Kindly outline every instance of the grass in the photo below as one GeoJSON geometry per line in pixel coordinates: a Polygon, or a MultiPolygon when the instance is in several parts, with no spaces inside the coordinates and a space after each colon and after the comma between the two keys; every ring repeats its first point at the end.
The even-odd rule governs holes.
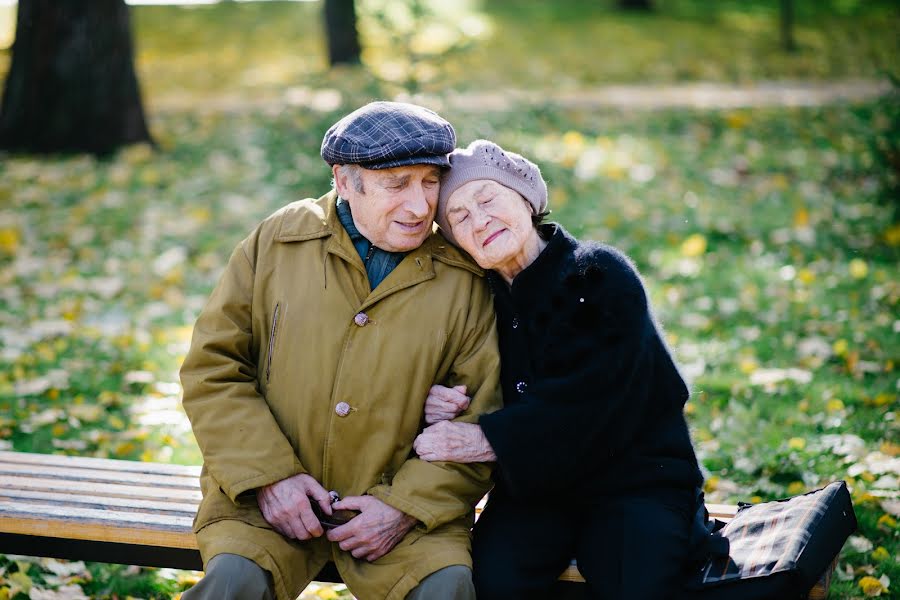
{"type": "MultiPolygon", "coordinates": [[[[851,486],[861,529],[842,554],[831,598],[858,598],[881,576],[900,586],[897,465],[900,460],[897,390],[900,228],[895,217],[896,181],[883,162],[878,140],[896,139],[897,98],[859,104],[812,108],[642,112],[522,105],[501,113],[473,107],[441,111],[456,124],[461,143],[485,136],[538,160],[550,185],[552,215],[580,237],[604,240],[629,252],[644,275],[655,310],[693,391],[687,414],[714,501],[759,501],[795,494],[844,478],[851,486]]],[[[134,10],[142,82],[160,152],[134,146],[103,162],[89,157],[1,157],[0,172],[0,448],[197,464],[202,460],[179,406],[177,375],[194,320],[234,245],[259,220],[288,201],[326,191],[330,176],[317,154],[322,134],[335,119],[384,85],[358,71],[324,74],[315,4],[228,4],[199,8],[144,7],[134,10]],[[248,97],[298,84],[344,90],[345,105],[218,111],[152,110],[153,103],[181,94],[199,105],[226,92],[248,97]]],[[[872,76],[897,56],[896,11],[889,3],[799,3],[799,56],[767,53],[775,32],[769,3],[720,2],[712,13],[691,0],[661,2],[658,17],[621,16],[602,7],[585,14],[574,1],[535,4],[519,0],[468,6],[495,29],[441,68],[439,82],[448,87],[582,86],[600,82],[872,76]],[[827,40],[827,53],[819,57],[812,39],[827,40]]],[[[192,573],[0,558],[0,596],[25,598],[27,584],[41,589],[76,585],[93,597],[170,597],[196,580],[192,573]]],[[[308,589],[310,598],[347,594],[339,588],[308,589]]]]}

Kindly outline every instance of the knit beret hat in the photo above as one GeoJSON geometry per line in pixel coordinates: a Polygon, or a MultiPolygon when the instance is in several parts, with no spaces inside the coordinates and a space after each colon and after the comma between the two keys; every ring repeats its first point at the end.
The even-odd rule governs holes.
{"type": "Polygon", "coordinates": [[[432,164],[444,167],[449,166],[448,155],[456,146],[456,136],[452,125],[433,111],[417,105],[397,102],[377,101],[368,104],[345,116],[329,128],[324,137],[321,148],[321,156],[329,165],[342,164],[357,164],[368,169],[382,169],[415,164],[432,164]]]}
{"type": "Polygon", "coordinates": [[[518,154],[504,150],[495,143],[485,140],[475,140],[467,148],[454,150],[449,157],[451,168],[442,175],[436,219],[445,236],[454,243],[446,216],[447,200],[453,192],[470,181],[485,179],[495,181],[519,193],[532,206],[532,213],[536,215],[546,210],[548,201],[547,186],[537,165],[518,154]]]}

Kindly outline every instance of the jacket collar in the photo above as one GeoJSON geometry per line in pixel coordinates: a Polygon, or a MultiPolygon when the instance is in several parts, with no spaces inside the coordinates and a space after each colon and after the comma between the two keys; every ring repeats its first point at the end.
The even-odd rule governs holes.
{"type": "MultiPolygon", "coordinates": [[[[275,237],[275,242],[288,243],[330,237],[328,251],[338,255],[350,262],[356,263],[365,272],[363,266],[348,234],[340,222],[336,205],[337,193],[333,190],[315,200],[309,199],[293,203],[283,208],[280,222],[275,237]]],[[[455,267],[464,269],[478,276],[483,276],[484,272],[472,259],[448,242],[438,232],[433,232],[420,247],[410,252],[395,270],[399,276],[405,273],[415,279],[424,276],[428,279],[434,277],[433,260],[455,267]]],[[[393,271],[384,282],[392,280],[396,277],[393,271]]],[[[373,293],[384,287],[380,285],[373,293]]]]}

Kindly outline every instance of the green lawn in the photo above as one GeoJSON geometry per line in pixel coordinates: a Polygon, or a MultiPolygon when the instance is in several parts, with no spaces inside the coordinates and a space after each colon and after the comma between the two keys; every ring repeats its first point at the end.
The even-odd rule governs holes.
{"type": "MultiPolygon", "coordinates": [[[[712,501],[764,500],[803,492],[840,478],[850,482],[861,529],[842,554],[831,598],[860,598],[889,582],[888,597],[900,586],[898,375],[900,319],[900,230],[887,189],[898,184],[885,167],[876,141],[897,140],[898,101],[893,100],[821,108],[651,112],[561,109],[550,105],[521,105],[500,113],[472,107],[443,111],[457,126],[461,143],[484,136],[536,159],[550,184],[552,215],[579,236],[610,242],[631,254],[644,275],[657,314],[693,392],[687,411],[698,451],[708,472],[708,496],[712,501]]],[[[178,370],[194,320],[233,247],[260,219],[288,201],[325,192],[330,176],[317,151],[327,125],[375,89],[372,79],[352,71],[337,77],[322,73],[317,4],[229,4],[191,9],[146,7],[135,10],[141,78],[150,101],[182,93],[199,101],[223,93],[283,90],[285,85],[341,86],[348,104],[323,110],[284,107],[223,113],[151,112],[151,127],[162,151],[133,147],[102,163],[86,156],[46,159],[0,156],[0,448],[192,463],[201,458],[179,406],[178,370]]],[[[835,2],[799,17],[798,38],[850,44],[820,61],[806,50],[790,58],[763,51],[774,35],[773,14],[760,2],[740,16],[736,2],[720,2],[715,16],[699,11],[700,1],[660,2],[663,15],[646,20],[598,9],[596,16],[576,12],[577,2],[533,3],[518,1],[469,7],[502,27],[443,67],[448,86],[526,87],[557,82],[546,74],[567,72],[565,86],[622,81],[870,76],[897,57],[896,12],[888,3],[835,2]],[[597,52],[578,51],[578,38],[596,30],[589,39],[618,39],[614,61],[596,61],[597,52]],[[721,57],[741,49],[747,69],[721,57]],[[533,26],[541,12],[547,28],[533,26]]],[[[27,597],[26,589],[77,585],[92,597],[169,597],[195,580],[190,573],[0,558],[0,597],[27,597]]],[[[308,589],[310,598],[346,594],[340,588],[308,589]]]]}

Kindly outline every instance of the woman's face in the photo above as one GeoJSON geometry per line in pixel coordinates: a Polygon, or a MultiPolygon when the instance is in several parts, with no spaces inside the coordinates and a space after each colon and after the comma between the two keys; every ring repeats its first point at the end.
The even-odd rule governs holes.
{"type": "Polygon", "coordinates": [[[526,244],[532,235],[536,235],[531,218],[532,214],[531,207],[518,192],[492,180],[473,180],[461,186],[451,194],[447,201],[447,218],[452,234],[463,249],[484,269],[502,270],[504,265],[513,264],[524,256],[526,244]]]}

